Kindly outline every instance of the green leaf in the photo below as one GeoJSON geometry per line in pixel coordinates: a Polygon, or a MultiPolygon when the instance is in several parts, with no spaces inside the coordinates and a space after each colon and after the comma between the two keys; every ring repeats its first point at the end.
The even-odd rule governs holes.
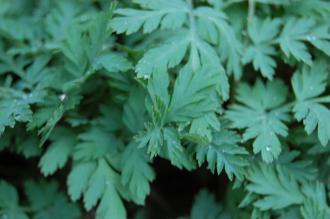
{"type": "Polygon", "coordinates": [[[330,41],[329,24],[325,24],[321,25],[316,25],[310,32],[306,37],[306,40],[309,42],[315,47],[323,52],[327,55],[330,56],[330,41]]]}
{"type": "Polygon", "coordinates": [[[66,37],[61,46],[61,50],[63,54],[68,61],[67,65],[65,66],[71,74],[75,76],[76,77],[82,76],[85,72],[87,68],[88,64],[88,58],[85,53],[85,48],[87,43],[86,40],[81,38],[81,36],[82,30],[77,27],[79,26],[73,25],[68,29],[66,33],[66,37]]]}
{"type": "Polygon", "coordinates": [[[45,19],[45,30],[51,37],[53,41],[57,42],[61,41],[64,37],[67,30],[74,21],[75,17],[81,8],[72,2],[66,1],[56,1],[53,8],[50,11],[47,15],[45,19]]]}
{"type": "Polygon", "coordinates": [[[43,155],[41,158],[39,163],[40,169],[44,176],[47,176],[54,173],[57,170],[63,168],[72,152],[73,148],[76,143],[76,140],[75,133],[67,129],[63,128],[59,128],[55,129],[50,139],[54,141],[52,143],[47,150],[43,155]]]}
{"type": "Polygon", "coordinates": [[[305,160],[297,160],[298,156],[299,158],[300,152],[296,151],[289,151],[291,152],[286,152],[281,154],[276,162],[277,164],[281,166],[281,168],[288,172],[292,177],[299,181],[304,183],[307,181],[312,181],[316,179],[317,177],[317,171],[316,167],[311,160],[303,159],[305,160]]]}
{"type": "Polygon", "coordinates": [[[70,203],[68,199],[63,193],[59,192],[58,185],[53,182],[48,183],[41,181],[40,182],[27,181],[24,185],[26,195],[32,208],[36,210],[36,212],[33,218],[38,219],[75,219],[81,217],[81,214],[77,205],[70,203]]]}
{"type": "Polygon", "coordinates": [[[96,215],[96,219],[114,218],[123,219],[127,218],[125,208],[117,192],[116,192],[114,187],[108,184],[105,188],[104,194],[97,209],[96,215]],[[110,207],[109,205],[110,202],[110,207]]]}
{"type": "Polygon", "coordinates": [[[214,219],[223,218],[219,216],[221,215],[222,207],[216,202],[214,194],[211,193],[205,190],[202,190],[197,193],[190,214],[190,219],[198,219],[202,218],[207,219],[214,219]]]}
{"type": "Polygon", "coordinates": [[[243,141],[255,138],[253,145],[253,152],[257,153],[261,152],[261,155],[264,161],[271,162],[278,157],[281,151],[281,144],[278,135],[286,137],[288,133],[288,129],[284,122],[288,121],[289,117],[288,112],[290,107],[282,104],[285,102],[288,90],[282,81],[276,80],[271,81],[265,84],[258,79],[253,87],[251,87],[246,84],[240,84],[237,90],[237,100],[241,103],[231,105],[226,114],[227,118],[232,121],[232,127],[242,129],[246,129],[243,135],[243,141]]]}
{"type": "Polygon", "coordinates": [[[44,145],[44,144],[47,140],[49,136],[55,127],[56,125],[62,117],[64,113],[64,108],[63,104],[60,104],[52,113],[50,119],[49,117],[45,124],[40,130],[39,128],[38,134],[41,135],[40,146],[44,145]]]}
{"type": "Polygon", "coordinates": [[[197,118],[208,113],[216,110],[218,106],[216,99],[216,87],[219,83],[220,78],[216,71],[212,69],[206,67],[194,72],[188,67],[182,69],[175,83],[173,92],[171,100],[169,105],[168,114],[167,120],[181,122],[188,121],[191,119],[197,118]]]}
{"type": "Polygon", "coordinates": [[[249,164],[247,160],[247,156],[248,152],[242,147],[238,145],[240,138],[235,132],[226,130],[221,130],[221,131],[213,133],[213,140],[210,144],[197,146],[196,156],[200,167],[206,159],[208,164],[208,168],[214,173],[216,169],[217,174],[220,174],[224,168],[230,180],[233,180],[234,175],[241,180],[243,179],[244,169],[249,164]]]}
{"type": "Polygon", "coordinates": [[[152,73],[166,72],[170,68],[174,67],[180,63],[184,57],[188,48],[189,44],[189,37],[188,39],[184,30],[182,33],[176,34],[163,44],[157,47],[151,49],[146,52],[143,57],[139,61],[135,69],[137,73],[137,77],[141,77],[146,79],[149,78],[152,73]]]}
{"type": "Polygon", "coordinates": [[[327,204],[327,197],[325,188],[323,184],[317,181],[313,183],[307,183],[302,187],[302,191],[304,194],[306,198],[304,202],[304,204],[300,209],[302,215],[304,219],[315,217],[318,218],[323,219],[327,218],[330,214],[330,208],[327,204]]]}
{"type": "Polygon", "coordinates": [[[87,30],[90,41],[89,42],[89,46],[86,52],[91,63],[92,62],[93,62],[95,58],[99,56],[103,48],[103,44],[105,40],[109,37],[110,33],[109,29],[108,28],[108,24],[111,19],[112,13],[112,7],[110,7],[110,9],[111,10],[98,13],[95,17],[90,23],[87,30]]]}
{"type": "Polygon", "coordinates": [[[30,218],[23,211],[29,211],[29,215],[36,219],[76,219],[80,217],[80,213],[79,209],[75,204],[68,202],[67,197],[62,193],[58,191],[58,185],[53,182],[47,183],[42,181],[40,182],[26,181],[24,184],[24,189],[27,199],[28,203],[28,207],[23,207],[19,206],[19,198],[16,189],[9,184],[1,180],[0,185],[0,214],[1,218],[16,219],[26,219],[30,218]]]}
{"type": "Polygon", "coordinates": [[[147,89],[149,93],[151,99],[153,103],[157,103],[155,102],[160,101],[166,106],[166,108],[169,103],[170,98],[169,96],[169,92],[168,90],[170,81],[169,74],[166,72],[161,72],[157,74],[153,74],[151,78],[148,82],[147,89]]]}
{"type": "Polygon", "coordinates": [[[140,130],[143,129],[145,121],[145,117],[144,116],[146,112],[145,105],[145,95],[146,97],[144,90],[139,87],[133,87],[130,92],[129,96],[125,104],[124,103],[123,116],[123,121],[127,128],[133,133],[135,133],[140,130]]]}
{"type": "Polygon", "coordinates": [[[179,168],[180,169],[184,168],[188,170],[191,170],[195,168],[195,164],[192,159],[193,158],[188,155],[188,153],[182,145],[179,136],[179,134],[175,129],[171,128],[165,128],[163,132],[164,144],[167,146],[162,148],[162,154],[160,155],[164,156],[171,161],[171,164],[179,168]]]}
{"type": "Polygon", "coordinates": [[[82,98],[77,91],[67,93],[67,94],[63,93],[57,97],[52,96],[41,109],[36,113],[34,115],[33,121],[29,124],[28,129],[32,129],[36,127],[41,127],[38,132],[39,135],[41,135],[40,144],[42,147],[55,127],[62,118],[65,112],[72,109],[76,107],[82,98]]]}
{"type": "Polygon", "coordinates": [[[94,162],[82,162],[75,164],[72,168],[67,180],[68,192],[70,196],[71,200],[76,201],[80,198],[82,193],[86,189],[88,181],[91,175],[95,169],[96,165],[94,162]]]}
{"type": "Polygon", "coordinates": [[[1,181],[0,184],[0,205],[1,208],[9,208],[14,207],[19,205],[19,201],[18,194],[15,188],[11,185],[4,181],[1,181]]]}
{"type": "Polygon", "coordinates": [[[189,133],[194,135],[195,134],[207,139],[209,141],[213,140],[212,139],[212,130],[220,131],[220,122],[215,113],[209,113],[205,115],[195,119],[191,122],[191,127],[190,125],[189,133]]]}
{"type": "Polygon", "coordinates": [[[146,196],[150,193],[150,182],[155,179],[155,173],[152,168],[149,164],[149,159],[147,155],[143,149],[139,149],[135,143],[130,143],[126,148],[122,156],[122,171],[121,180],[123,184],[128,186],[130,190],[134,197],[135,202],[139,204],[144,204],[146,196]]]}
{"type": "Polygon", "coordinates": [[[100,56],[95,60],[95,64],[96,66],[100,65],[101,66],[110,74],[113,72],[124,72],[129,70],[132,68],[132,64],[125,58],[121,55],[113,53],[109,53],[111,54],[104,54],[100,56]]]}
{"type": "Polygon", "coordinates": [[[47,65],[51,58],[52,57],[48,54],[45,54],[45,55],[38,56],[33,63],[27,70],[25,78],[29,85],[32,86],[38,84],[39,86],[41,85],[37,83],[43,80],[49,80],[49,78],[47,78],[47,72],[45,69],[46,65],[47,65]]]}
{"type": "Polygon", "coordinates": [[[150,154],[151,157],[153,157],[159,154],[162,146],[163,146],[163,138],[161,129],[158,127],[152,127],[151,125],[147,125],[147,130],[143,132],[142,132],[137,136],[138,148],[147,147],[147,153],[150,154]]]}
{"type": "Polygon", "coordinates": [[[77,200],[83,193],[84,201],[84,206],[88,211],[100,201],[97,207],[96,212],[96,219],[115,218],[122,219],[126,219],[126,211],[120,197],[119,192],[121,190],[120,181],[120,176],[109,165],[105,159],[100,159],[95,162],[81,163],[77,163],[73,168],[69,175],[67,183],[70,196],[73,200],[77,200]]]}
{"type": "Polygon", "coordinates": [[[32,135],[28,138],[24,138],[21,143],[18,143],[16,148],[17,152],[22,154],[26,159],[35,157],[40,156],[41,152],[41,150],[39,146],[39,139],[34,135],[32,135]]]}
{"type": "Polygon", "coordinates": [[[290,2],[290,4],[286,9],[287,13],[288,13],[305,17],[326,18],[328,14],[330,11],[330,3],[326,1],[322,0],[316,0],[312,1],[296,1],[290,2]]]}
{"type": "Polygon", "coordinates": [[[237,79],[240,77],[242,72],[241,65],[240,57],[242,52],[242,44],[237,38],[233,29],[228,23],[225,16],[220,12],[216,10],[209,7],[199,7],[195,9],[196,16],[201,20],[201,25],[207,25],[208,29],[207,31],[209,35],[214,35],[212,38],[217,40],[216,42],[218,45],[219,52],[221,55],[221,60],[226,61],[226,69],[229,73],[233,73],[237,79]]]}
{"type": "Polygon", "coordinates": [[[151,32],[160,27],[162,29],[173,29],[177,28],[182,27],[185,22],[187,18],[186,14],[189,9],[187,4],[182,0],[175,0],[171,1],[161,0],[133,0],[147,10],[127,9],[117,9],[114,13],[121,16],[113,18],[111,24],[112,28],[118,33],[122,33],[131,34],[138,31],[141,28],[143,28],[143,32],[147,33],[151,32]]]}
{"type": "Polygon", "coordinates": [[[312,63],[312,58],[308,51],[306,46],[303,42],[304,38],[308,35],[311,28],[313,27],[314,23],[311,19],[293,19],[293,18],[286,21],[284,28],[281,33],[279,39],[279,43],[282,50],[287,57],[291,57],[292,56],[299,61],[303,61],[305,63],[311,65],[312,63]]]}
{"type": "MultiPolygon", "coordinates": [[[[198,60],[199,66],[203,66],[200,68],[206,68],[208,67],[216,72],[219,76],[219,89],[221,93],[223,101],[224,100],[228,100],[229,96],[229,84],[227,76],[225,72],[225,70],[221,64],[221,61],[217,54],[216,50],[210,45],[206,42],[202,40],[198,40],[197,42],[196,40],[196,51],[199,55],[199,57],[193,59],[198,60]]],[[[193,62],[193,60],[192,61],[194,54],[192,49],[190,55],[191,62],[193,62]]],[[[190,65],[194,66],[193,64],[190,65]]]]}
{"type": "Polygon", "coordinates": [[[162,128],[150,126],[147,126],[147,131],[143,132],[137,137],[138,148],[147,147],[147,152],[152,158],[157,155],[159,155],[169,160],[170,160],[171,164],[181,169],[184,167],[189,170],[194,169],[195,165],[191,158],[187,154],[184,148],[182,147],[178,132],[174,129],[168,127],[162,128]]]}
{"type": "Polygon", "coordinates": [[[275,168],[270,166],[260,164],[252,167],[248,170],[247,178],[250,183],[245,187],[249,192],[253,192],[263,197],[254,202],[254,206],[264,211],[271,209],[275,209],[273,210],[284,208],[295,204],[299,204],[303,202],[303,196],[300,192],[298,184],[296,180],[292,178],[289,174],[279,167],[275,168]]]}
{"type": "Polygon", "coordinates": [[[307,199],[304,203],[300,210],[302,215],[304,219],[314,218],[323,219],[327,219],[330,213],[330,212],[329,208],[325,208],[321,206],[314,200],[307,199]]]}
{"type": "Polygon", "coordinates": [[[247,49],[245,53],[243,58],[243,62],[247,63],[252,62],[255,70],[260,70],[263,76],[269,78],[267,79],[272,79],[275,72],[276,63],[273,57],[276,53],[275,54],[275,49],[273,45],[275,38],[278,33],[280,24],[280,20],[276,19],[273,20],[267,19],[264,20],[254,19],[252,24],[249,26],[248,30],[249,36],[252,41],[252,43],[247,49]]]}
{"type": "Polygon", "coordinates": [[[20,209],[19,204],[19,199],[17,191],[13,186],[4,181],[0,181],[0,217],[2,218],[15,219],[28,219],[28,216],[20,209]]]}
{"type": "Polygon", "coordinates": [[[325,106],[321,103],[324,101],[329,102],[328,97],[318,97],[325,91],[326,85],[326,81],[328,77],[327,68],[326,64],[322,62],[315,62],[312,68],[304,66],[301,71],[295,73],[291,81],[293,89],[295,95],[297,100],[294,105],[293,110],[295,117],[298,121],[304,120],[303,121],[307,134],[311,134],[317,128],[318,137],[322,145],[325,146],[330,138],[330,110],[325,106]]]}
{"type": "Polygon", "coordinates": [[[0,136],[4,131],[6,127],[8,127],[12,128],[15,126],[16,122],[27,122],[32,120],[32,112],[29,105],[23,100],[17,99],[11,100],[7,99],[9,100],[0,100],[0,136]]]}
{"type": "Polygon", "coordinates": [[[118,141],[113,134],[108,132],[97,126],[93,126],[85,132],[79,135],[78,138],[79,141],[74,150],[74,154],[73,156],[75,160],[82,160],[86,161],[101,158],[110,153],[115,153],[122,142],[118,141]]]}

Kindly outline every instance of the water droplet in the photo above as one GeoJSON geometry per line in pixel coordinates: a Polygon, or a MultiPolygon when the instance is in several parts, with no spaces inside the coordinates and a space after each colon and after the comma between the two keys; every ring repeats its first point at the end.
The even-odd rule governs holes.
{"type": "Polygon", "coordinates": [[[267,146],[266,149],[266,151],[270,152],[269,151],[271,150],[269,146],[267,146]]]}
{"type": "Polygon", "coordinates": [[[110,181],[108,179],[105,183],[106,185],[110,185],[110,181]]]}
{"type": "Polygon", "coordinates": [[[144,75],[143,78],[144,79],[146,80],[149,79],[149,75],[144,75]]]}
{"type": "Polygon", "coordinates": [[[307,35],[306,38],[308,41],[312,41],[316,40],[316,37],[313,35],[307,35]]]}
{"type": "Polygon", "coordinates": [[[60,102],[61,100],[63,102],[66,98],[67,97],[66,94],[63,94],[59,95],[60,102]]]}

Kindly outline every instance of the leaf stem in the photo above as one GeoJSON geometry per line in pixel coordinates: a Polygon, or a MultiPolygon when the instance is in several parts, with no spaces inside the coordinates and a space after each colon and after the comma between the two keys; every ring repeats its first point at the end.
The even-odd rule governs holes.
{"type": "Polygon", "coordinates": [[[255,11],[255,0],[248,0],[248,13],[247,22],[247,26],[249,26],[252,22],[254,17],[255,11]]]}
{"type": "Polygon", "coordinates": [[[322,96],[324,97],[315,98],[310,100],[310,102],[326,103],[330,103],[330,96],[322,96]]]}
{"type": "Polygon", "coordinates": [[[248,33],[249,27],[253,21],[254,16],[255,12],[255,0],[248,0],[248,12],[246,28],[246,34],[244,44],[244,48],[246,48],[248,41],[248,33]]]}
{"type": "MultiPolygon", "coordinates": [[[[192,55],[194,57],[193,55],[196,50],[197,33],[196,28],[196,22],[194,12],[193,10],[194,8],[192,0],[186,0],[187,3],[189,7],[189,22],[191,38],[190,55],[192,55]]],[[[193,57],[191,61],[192,69],[195,71],[199,66],[199,64],[193,57]]]]}

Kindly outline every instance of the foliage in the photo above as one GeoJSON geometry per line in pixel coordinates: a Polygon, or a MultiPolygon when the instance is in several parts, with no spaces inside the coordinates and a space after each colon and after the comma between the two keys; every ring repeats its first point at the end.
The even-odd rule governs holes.
{"type": "MultiPolygon", "coordinates": [[[[326,0],[128,0],[121,1],[89,0],[0,0],[0,218],[7,219],[68,219],[85,218],[108,219],[142,218],[163,218],[151,204],[155,198],[166,209],[170,209],[157,190],[158,176],[167,171],[159,167],[159,162],[168,161],[166,165],[198,176],[199,181],[187,181],[181,176],[174,180],[190,185],[207,185],[210,191],[200,188],[194,199],[191,209],[176,209],[177,203],[170,203],[176,210],[163,217],[196,219],[249,218],[279,218],[328,219],[330,215],[329,199],[330,189],[330,116],[328,88],[330,67],[330,2],[326,0]],[[17,167],[7,166],[5,157],[14,155],[17,160],[17,167]],[[218,180],[220,185],[208,181],[207,175],[218,180]]],[[[171,185],[170,189],[180,196],[185,193],[171,185]]]]}

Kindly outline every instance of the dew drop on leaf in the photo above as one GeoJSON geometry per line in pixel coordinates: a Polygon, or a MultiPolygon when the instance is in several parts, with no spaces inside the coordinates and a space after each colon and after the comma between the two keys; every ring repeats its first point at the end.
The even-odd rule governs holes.
{"type": "Polygon", "coordinates": [[[59,95],[60,102],[61,100],[63,102],[66,98],[67,97],[66,94],[63,94],[59,95]]]}

